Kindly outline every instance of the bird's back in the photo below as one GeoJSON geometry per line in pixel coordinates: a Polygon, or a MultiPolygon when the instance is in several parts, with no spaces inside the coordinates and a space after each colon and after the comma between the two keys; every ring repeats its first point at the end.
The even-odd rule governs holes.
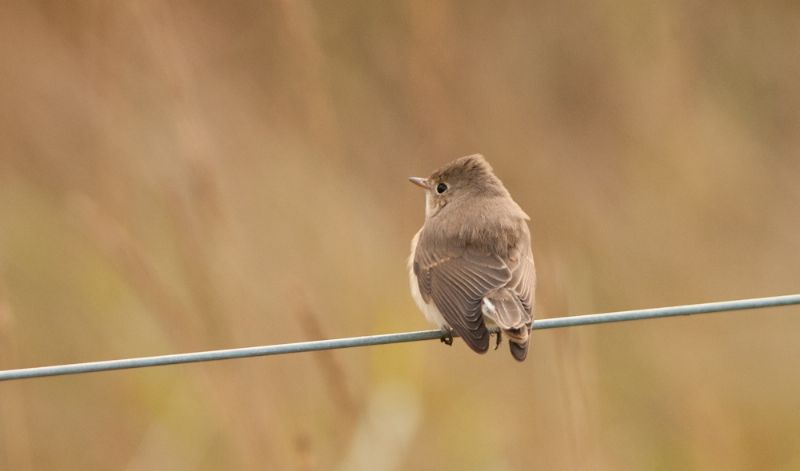
{"type": "Polygon", "coordinates": [[[453,203],[451,207],[447,207],[434,217],[436,222],[431,224],[432,220],[426,221],[420,236],[425,243],[474,250],[486,253],[492,253],[504,258],[516,248],[527,243],[520,238],[527,238],[528,247],[530,235],[527,225],[528,216],[511,198],[499,197],[480,199],[472,198],[453,203]]]}

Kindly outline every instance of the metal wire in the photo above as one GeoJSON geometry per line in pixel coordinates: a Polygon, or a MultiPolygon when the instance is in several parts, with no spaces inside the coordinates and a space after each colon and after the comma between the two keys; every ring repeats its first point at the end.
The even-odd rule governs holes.
{"type": "MultiPolygon", "coordinates": [[[[442,332],[437,330],[419,331],[313,341],[230,349],[155,356],[18,369],[0,371],[0,381],[126,369],[263,356],[378,345],[438,339],[442,337],[442,332]]],[[[538,330],[617,322],[699,314],[800,304],[800,294],[667,307],[545,319],[535,321],[532,328],[538,330]]]]}

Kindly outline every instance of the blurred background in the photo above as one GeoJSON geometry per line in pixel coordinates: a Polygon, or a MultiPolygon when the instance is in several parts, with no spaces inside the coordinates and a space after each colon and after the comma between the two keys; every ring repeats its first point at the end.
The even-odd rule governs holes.
{"type": "MultiPolygon", "coordinates": [[[[410,239],[423,222],[423,195],[405,177],[426,174],[456,157],[481,151],[531,218],[539,280],[536,308],[538,318],[792,293],[800,289],[800,132],[800,7],[795,2],[491,2],[126,1],[4,2],[0,22],[0,369],[425,329],[430,328],[409,297],[406,267],[410,239]]],[[[479,357],[457,340],[452,348],[429,342],[14,382],[0,384],[0,469],[496,469],[800,469],[800,312],[793,308],[536,332],[527,363],[514,363],[504,346],[479,357]]]]}

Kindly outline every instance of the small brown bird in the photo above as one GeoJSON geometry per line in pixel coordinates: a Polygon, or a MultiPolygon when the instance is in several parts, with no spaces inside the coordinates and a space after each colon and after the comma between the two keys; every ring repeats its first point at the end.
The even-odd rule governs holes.
{"type": "MultiPolygon", "coordinates": [[[[528,225],[529,217],[517,204],[482,155],[476,154],[457,159],[436,171],[429,178],[409,177],[410,181],[426,190],[425,223],[412,240],[409,267],[412,296],[427,319],[441,328],[445,334],[441,340],[451,345],[453,330],[477,353],[488,351],[490,336],[486,323],[494,324],[508,336],[511,353],[516,360],[523,361],[527,356],[536,278],[528,225]]],[[[499,331],[495,349],[501,339],[499,331]]]]}

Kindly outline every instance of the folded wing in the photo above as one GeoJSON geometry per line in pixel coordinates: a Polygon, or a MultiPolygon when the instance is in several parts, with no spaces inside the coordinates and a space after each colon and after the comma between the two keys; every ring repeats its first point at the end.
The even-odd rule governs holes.
{"type": "Polygon", "coordinates": [[[477,252],[466,248],[445,251],[437,250],[435,246],[420,244],[415,254],[414,267],[423,299],[434,303],[450,326],[474,351],[482,353],[488,350],[489,342],[489,334],[484,322],[481,307],[483,297],[488,293],[504,286],[512,279],[512,273],[502,259],[496,255],[477,252]]]}

